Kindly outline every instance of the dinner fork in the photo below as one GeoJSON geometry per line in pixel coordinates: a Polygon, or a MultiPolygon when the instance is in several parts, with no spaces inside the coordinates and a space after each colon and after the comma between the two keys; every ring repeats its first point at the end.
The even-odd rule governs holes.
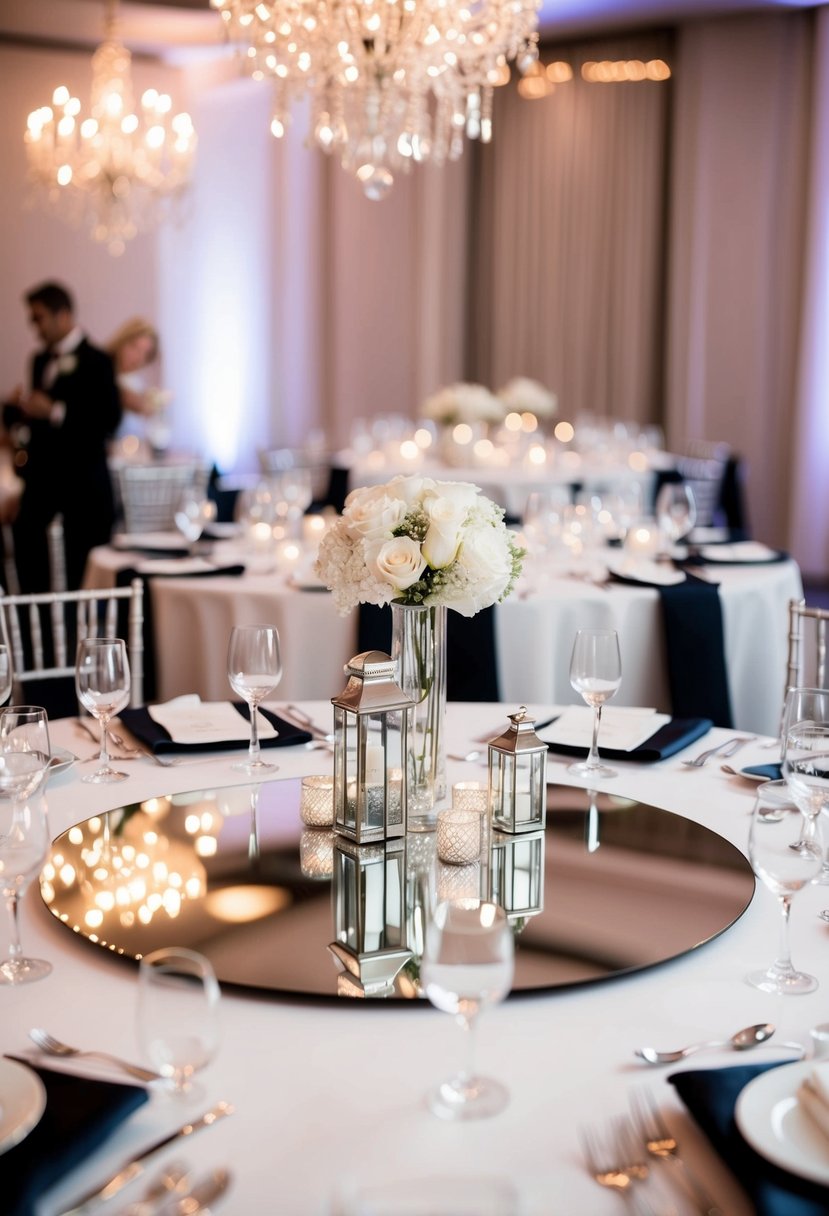
{"type": "Polygon", "coordinates": [[[754,740],[757,736],[745,736],[734,738],[707,750],[691,760],[683,760],[682,764],[689,767],[703,767],[712,756],[718,755],[722,758],[730,757],[745,745],[754,740]]]}
{"type": "Polygon", "coordinates": [[[29,1031],[29,1036],[38,1048],[46,1054],[62,1058],[89,1057],[107,1061],[138,1080],[149,1082],[162,1079],[160,1074],[133,1064],[109,1053],[95,1050],[84,1050],[72,1047],[62,1042],[41,1028],[34,1028],[29,1031]]]}
{"type": "Polygon", "coordinates": [[[642,1216],[653,1216],[653,1209],[643,1198],[634,1193],[634,1188],[648,1177],[648,1168],[642,1147],[638,1144],[626,1120],[620,1116],[609,1121],[601,1133],[588,1126],[582,1126],[580,1133],[583,1154],[590,1173],[601,1186],[617,1191],[633,1212],[638,1212],[642,1216]]]}
{"type": "Polygon", "coordinates": [[[648,1153],[657,1158],[670,1163],[681,1172],[700,1216],[723,1216],[722,1210],[710,1196],[680,1155],[678,1141],[668,1127],[650,1090],[643,1087],[632,1091],[630,1100],[635,1122],[648,1153]]]}

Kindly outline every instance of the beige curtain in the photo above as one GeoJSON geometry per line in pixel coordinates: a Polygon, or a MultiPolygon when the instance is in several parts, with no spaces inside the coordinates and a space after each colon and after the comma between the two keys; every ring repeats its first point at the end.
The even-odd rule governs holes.
{"type": "Polygon", "coordinates": [[[604,45],[593,43],[569,50],[575,78],[541,101],[523,101],[513,85],[496,91],[493,144],[479,152],[473,251],[469,376],[496,388],[513,375],[532,375],[558,393],[562,415],[570,418],[583,411],[645,421],[659,418],[662,338],[662,251],[666,129],[670,86],[661,83],[591,84],[580,79],[579,68],[584,59],[669,57],[667,37],[651,35],[604,45]]]}
{"type": "Polygon", "coordinates": [[[678,39],[672,148],[667,411],[669,445],[679,447],[687,439],[726,440],[744,459],[747,466],[750,521],[755,534],[771,544],[787,544],[788,486],[792,471],[792,423],[801,303],[810,70],[814,14],[808,13],[711,21],[685,26],[678,39]]]}

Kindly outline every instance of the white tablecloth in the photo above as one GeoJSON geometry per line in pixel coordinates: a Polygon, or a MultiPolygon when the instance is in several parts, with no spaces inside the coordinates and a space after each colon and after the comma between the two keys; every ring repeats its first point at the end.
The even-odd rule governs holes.
{"type": "MultiPolygon", "coordinates": [[[[647,1069],[632,1057],[636,1045],[670,1046],[724,1036],[750,1023],[773,1021],[777,1038],[807,1041],[809,1026],[826,1020],[829,968],[826,928],[815,914],[829,903],[829,890],[811,886],[795,899],[791,927],[795,963],[818,976],[822,987],[813,995],[782,999],[762,994],[742,982],[747,969],[768,965],[776,949],[780,916],[775,899],[763,887],[740,920],[721,936],[673,963],[595,986],[507,1002],[484,1013],[479,1030],[478,1062],[509,1085],[511,1105],[497,1118],[462,1126],[446,1125],[426,1112],[423,1093],[459,1060],[459,1032],[449,1017],[430,1008],[362,1008],[359,1002],[323,1006],[224,994],[222,1050],[201,1075],[206,1093],[198,1111],[223,1098],[236,1104],[236,1115],[188,1142],[167,1148],[154,1165],[183,1156],[199,1172],[226,1163],[234,1172],[233,1190],[220,1211],[247,1216],[320,1216],[330,1212],[333,1193],[348,1179],[395,1178],[414,1188],[421,1175],[501,1175],[515,1180],[523,1200],[523,1216],[616,1216],[620,1198],[599,1188],[583,1168],[578,1141],[578,1125],[625,1111],[631,1088],[647,1079],[667,1111],[685,1154],[728,1216],[750,1216],[751,1206],[681,1106],[666,1078],[671,1069],[647,1069]]],[[[49,915],[33,890],[23,900],[22,929],[26,951],[53,961],[54,973],[42,982],[1,991],[0,1046],[5,1053],[25,1053],[31,1026],[43,1026],[70,1043],[107,1049],[135,1059],[136,975],[129,965],[77,939],[49,915]]],[[[612,789],[697,820],[744,849],[752,800],[750,787],[724,775],[716,762],[701,770],[684,768],[676,757],[655,766],[623,765],[612,789]]],[[[80,785],[78,767],[54,778],[46,797],[53,836],[98,811],[155,795],[235,782],[227,753],[211,763],[163,770],[148,760],[130,764],[131,778],[116,788],[80,785]]],[[[129,1155],[183,1122],[183,1108],[160,1093],[42,1202],[38,1216],[55,1216],[87,1189],[103,1180],[129,1155]]],[[[449,751],[465,751],[479,734],[501,728],[505,706],[449,706],[449,751]]],[[[279,752],[280,777],[320,771],[320,753],[294,749],[279,752]]],[[[67,721],[53,724],[54,741],[88,756],[91,746],[67,721]]],[[[747,1062],[745,1057],[716,1051],[673,1068],[747,1062]]],[[[475,765],[454,764],[449,780],[477,778],[484,772],[475,765]]],[[[768,761],[770,753],[754,743],[740,754],[740,763],[768,761]]],[[[564,764],[551,760],[550,778],[568,783],[564,764]]],[[[787,1058],[778,1051],[758,1049],[752,1060],[787,1058]]],[[[729,737],[717,730],[691,750],[729,737]]],[[[330,705],[305,706],[323,722],[330,705]]],[[[677,1216],[692,1211],[674,1200],[677,1216]]]]}
{"type": "MultiPolygon", "coordinates": [[[[343,664],[357,652],[357,613],[339,617],[329,594],[296,590],[280,574],[247,574],[243,577],[157,578],[151,581],[160,700],[191,691],[211,701],[228,696],[225,662],[227,642],[233,625],[276,624],[282,641],[284,671],[279,694],[286,699],[326,699],[341,691],[343,664]]],[[[500,696],[516,705],[531,700],[566,704],[580,701],[569,685],[569,663],[574,635],[580,627],[615,627],[620,633],[624,679],[616,704],[647,705],[670,712],[659,597],[653,588],[610,583],[601,588],[575,578],[555,578],[530,593],[522,590],[495,609],[496,645],[500,696]]],[[[785,681],[789,599],[803,595],[799,571],[794,561],[766,565],[705,568],[719,583],[723,611],[726,659],[735,725],[742,731],[775,733],[778,728],[785,681]]],[[[87,569],[87,586],[112,586],[117,568],[140,563],[138,558],[105,547],[93,550],[87,569]]]]}

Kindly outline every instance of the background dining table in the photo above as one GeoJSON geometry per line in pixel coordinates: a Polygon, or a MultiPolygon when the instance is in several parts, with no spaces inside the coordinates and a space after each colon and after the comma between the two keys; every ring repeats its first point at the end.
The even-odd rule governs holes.
{"type": "MultiPolygon", "coordinates": [[[[662,966],[555,993],[529,994],[484,1011],[479,1030],[478,1063],[509,1086],[510,1104],[499,1117],[466,1124],[445,1124],[426,1111],[424,1093],[460,1060],[460,1033],[451,1018],[430,1007],[344,1000],[314,1003],[225,992],[222,999],[222,1049],[199,1076],[206,1093],[198,1111],[221,1099],[234,1103],[236,1115],[197,1137],[164,1150],[153,1169],[181,1155],[199,1172],[223,1163],[233,1171],[233,1188],[222,1210],[252,1216],[334,1216],[337,1196],[352,1182],[392,1180],[415,1193],[428,1176],[509,1178],[520,1196],[522,1216],[610,1216],[623,1209],[618,1195],[602,1190],[586,1171],[577,1129],[625,1111],[633,1088],[648,1082],[678,1136],[683,1154],[728,1216],[751,1216],[752,1205],[681,1104],[665,1076],[679,1069],[736,1063],[735,1055],[719,1049],[670,1068],[647,1068],[633,1056],[637,1045],[677,1046],[698,1039],[725,1038],[740,1026],[769,1021],[777,1026],[776,1040],[752,1053],[752,1059],[792,1060],[775,1042],[808,1039],[809,1027],[825,1020],[829,975],[828,927],[816,915],[829,899],[816,885],[796,896],[791,937],[796,963],[820,978],[816,994],[782,999],[746,986],[745,971],[770,962],[778,937],[779,908],[769,892],[761,888],[742,916],[719,936],[662,966]]],[[[5,1054],[27,1055],[30,1027],[43,1026],[67,1042],[136,1058],[136,965],[82,939],[51,916],[33,888],[23,900],[22,931],[26,951],[52,960],[54,972],[39,983],[1,990],[0,1044],[5,1054]]],[[[651,766],[622,762],[611,792],[663,808],[668,824],[694,819],[745,851],[754,788],[712,763],[700,770],[683,767],[685,752],[651,766]]],[[[81,785],[82,762],[53,777],[45,794],[53,838],[81,820],[127,802],[236,783],[230,752],[164,770],[146,758],[129,764],[129,779],[116,787],[81,785]]],[[[159,1091],[106,1142],[40,1201],[36,1216],[56,1216],[133,1154],[195,1112],[159,1091]]],[[[485,734],[501,731],[509,706],[449,704],[447,723],[448,751],[463,754],[485,734]]],[[[279,750],[276,781],[325,770],[324,754],[301,746],[279,750]]],[[[74,750],[84,760],[94,750],[71,719],[52,722],[53,743],[74,750]]],[[[480,765],[452,761],[449,781],[482,778],[480,765]]],[[[550,756],[548,781],[575,785],[561,760],[550,756]]],[[[770,758],[760,741],[745,747],[739,759],[746,765],[770,758]]],[[[329,720],[330,704],[308,702],[303,707],[322,724],[329,720]]],[[[689,749],[692,753],[730,737],[717,728],[689,749]]],[[[683,1216],[694,1211],[674,1193],[661,1207],[683,1216]]],[[[122,1201],[134,1200],[144,1187],[136,1183],[122,1201]]],[[[543,716],[550,706],[529,706],[543,716]]]]}
{"type": "MultiPolygon", "coordinates": [[[[93,550],[88,561],[85,586],[112,587],[119,571],[129,567],[148,572],[152,600],[159,701],[192,691],[211,701],[228,695],[224,658],[232,627],[266,623],[277,626],[283,643],[283,673],[279,694],[285,699],[327,699],[341,691],[340,678],[344,663],[358,651],[358,612],[340,617],[330,594],[311,578],[303,581],[291,567],[262,572],[254,563],[243,574],[188,578],[186,562],[150,560],[126,548],[127,536],[117,549],[106,545],[93,550]]],[[[494,608],[495,654],[499,695],[506,702],[544,701],[562,705],[580,702],[569,683],[569,659],[578,628],[616,628],[621,638],[623,681],[617,702],[671,712],[659,591],[652,586],[591,579],[588,566],[574,567],[573,572],[537,576],[530,564],[512,596],[494,608]]],[[[802,597],[801,575],[795,562],[787,559],[766,564],[701,566],[694,573],[718,584],[722,609],[725,656],[735,725],[739,730],[773,734],[778,730],[786,670],[789,599],[802,597]]],[[[216,549],[210,560],[218,569],[246,556],[234,544],[216,549]]]]}

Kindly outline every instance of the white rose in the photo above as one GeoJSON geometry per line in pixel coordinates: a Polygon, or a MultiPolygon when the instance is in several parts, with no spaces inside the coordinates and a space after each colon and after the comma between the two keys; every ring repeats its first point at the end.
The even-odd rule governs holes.
{"type": "Polygon", "coordinates": [[[388,497],[383,491],[384,487],[377,487],[378,493],[362,496],[346,505],[344,516],[347,526],[353,536],[374,539],[390,535],[406,515],[406,504],[400,499],[388,497]]]}
{"type": "Polygon", "coordinates": [[[429,510],[429,502],[433,500],[450,500],[460,508],[467,509],[475,505],[479,501],[480,487],[468,482],[437,481],[424,488],[423,499],[425,508],[429,510]]]}
{"type": "Polygon", "coordinates": [[[426,562],[423,557],[418,542],[409,537],[397,537],[383,543],[377,551],[372,562],[376,575],[399,591],[403,591],[419,580],[426,567],[426,562]]]}
{"type": "Polygon", "coordinates": [[[423,503],[431,521],[422,546],[422,555],[432,569],[443,569],[454,561],[460,545],[462,528],[467,512],[467,506],[448,497],[442,498],[427,498],[423,503]]]}
{"type": "Polygon", "coordinates": [[[413,506],[424,496],[434,491],[437,483],[432,478],[417,476],[401,475],[394,476],[384,489],[392,495],[400,498],[406,505],[407,509],[413,506]]]}
{"type": "Polygon", "coordinates": [[[482,522],[473,524],[466,531],[458,554],[456,570],[460,589],[459,598],[452,600],[451,607],[465,616],[471,616],[500,599],[506,590],[512,574],[512,557],[509,544],[509,534],[506,528],[482,522]]]}

